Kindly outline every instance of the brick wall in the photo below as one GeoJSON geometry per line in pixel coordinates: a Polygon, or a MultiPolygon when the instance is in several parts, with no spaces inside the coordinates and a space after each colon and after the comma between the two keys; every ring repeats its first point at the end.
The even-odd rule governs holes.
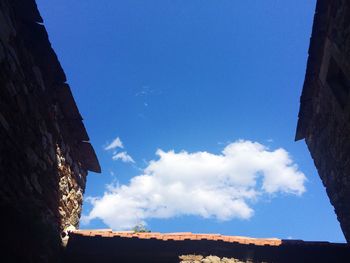
{"type": "Polygon", "coordinates": [[[0,186],[1,226],[2,230],[1,245],[10,262],[25,260],[22,262],[58,262],[61,248],[61,233],[68,225],[78,226],[88,169],[99,173],[100,168],[73,97],[63,71],[52,48],[34,0],[0,0],[0,186]]]}

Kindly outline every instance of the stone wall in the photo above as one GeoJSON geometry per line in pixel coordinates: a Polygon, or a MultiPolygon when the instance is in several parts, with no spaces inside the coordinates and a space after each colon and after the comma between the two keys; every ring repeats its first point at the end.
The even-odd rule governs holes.
{"type": "Polygon", "coordinates": [[[61,235],[64,229],[71,225],[78,226],[88,169],[99,173],[100,169],[97,159],[86,132],[80,115],[60,64],[51,46],[34,0],[0,0],[0,186],[0,202],[2,235],[1,240],[2,254],[2,262],[59,262],[61,247],[61,235]]]}
{"type": "Polygon", "coordinates": [[[347,241],[350,242],[350,96],[350,2],[346,0],[318,0],[309,52],[307,68],[301,101],[296,139],[305,139],[330,200],[334,208],[347,241]]]}
{"type": "MultiPolygon", "coordinates": [[[[179,263],[261,263],[256,261],[254,262],[249,260],[245,261],[242,261],[238,259],[232,258],[223,257],[221,258],[217,256],[213,255],[207,256],[205,257],[201,255],[181,255],[183,256],[179,256],[179,263]]],[[[266,262],[260,262],[263,263],[268,263],[266,262]]]]}

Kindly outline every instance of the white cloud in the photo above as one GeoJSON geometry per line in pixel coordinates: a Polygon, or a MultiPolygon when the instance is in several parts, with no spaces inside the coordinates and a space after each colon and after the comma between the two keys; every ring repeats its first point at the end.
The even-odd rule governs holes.
{"type": "Polygon", "coordinates": [[[130,163],[135,163],[135,162],[132,157],[128,154],[126,153],[128,152],[121,152],[119,153],[115,153],[112,158],[114,160],[121,160],[123,162],[128,163],[132,162],[130,163]]]}
{"type": "Polygon", "coordinates": [[[135,162],[131,156],[125,151],[121,152],[118,152],[117,149],[119,148],[123,149],[124,147],[124,146],[120,138],[118,137],[117,137],[108,145],[103,149],[108,150],[114,150],[113,153],[112,159],[115,160],[121,160],[122,162],[129,163],[135,163],[135,162]]]}
{"type": "Polygon", "coordinates": [[[191,153],[184,151],[179,152],[158,150],[156,154],[159,158],[150,162],[141,175],[131,178],[129,185],[119,185],[109,186],[103,196],[89,199],[93,207],[88,215],[83,216],[82,220],[85,224],[96,218],[100,218],[105,224],[114,229],[129,229],[140,223],[145,224],[147,219],[154,218],[170,218],[183,215],[192,215],[221,220],[230,220],[235,218],[248,219],[254,215],[252,204],[257,202],[266,195],[275,196],[279,193],[284,193],[296,195],[301,195],[305,190],[304,184],[306,180],[305,176],[292,161],[287,151],[282,148],[272,151],[263,145],[255,142],[239,140],[226,146],[220,155],[207,152],[197,152],[191,153]]]}
{"type": "Polygon", "coordinates": [[[111,143],[104,148],[106,150],[112,150],[118,148],[123,148],[123,144],[119,137],[115,138],[112,142],[113,143],[111,143]]]}

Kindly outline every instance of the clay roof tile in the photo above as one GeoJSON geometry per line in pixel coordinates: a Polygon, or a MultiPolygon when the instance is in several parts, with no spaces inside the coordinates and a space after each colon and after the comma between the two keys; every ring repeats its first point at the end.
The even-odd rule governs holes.
{"type": "Polygon", "coordinates": [[[233,243],[237,243],[251,245],[263,246],[267,245],[274,246],[278,246],[282,244],[282,240],[273,238],[264,239],[260,238],[253,238],[237,236],[228,236],[217,234],[198,234],[189,232],[167,233],[149,232],[143,233],[137,233],[130,231],[113,231],[109,229],[104,229],[100,230],[80,230],[72,231],[74,234],[84,236],[96,236],[112,238],[114,237],[125,238],[146,239],[154,239],[166,241],[169,240],[177,241],[192,240],[209,240],[226,242],[233,243]]]}

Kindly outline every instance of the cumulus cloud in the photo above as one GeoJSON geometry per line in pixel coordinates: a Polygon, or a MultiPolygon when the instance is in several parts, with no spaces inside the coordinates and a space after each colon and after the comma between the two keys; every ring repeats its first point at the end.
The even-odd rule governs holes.
{"type": "Polygon", "coordinates": [[[109,144],[103,149],[107,150],[111,150],[119,148],[123,148],[123,144],[119,137],[115,138],[112,142],[112,143],[109,144]]]}
{"type": "Polygon", "coordinates": [[[171,151],[166,152],[159,149],[156,153],[159,159],[152,160],[139,176],[133,177],[127,185],[109,185],[102,197],[89,198],[92,208],[89,214],[82,217],[82,221],[86,224],[91,220],[99,217],[105,224],[114,229],[129,229],[139,223],[146,224],[146,220],[153,218],[164,219],[184,215],[192,215],[220,220],[243,219],[249,219],[254,213],[252,206],[265,196],[275,197],[279,194],[283,193],[295,195],[301,195],[305,190],[306,177],[292,160],[287,151],[281,148],[274,150],[270,150],[262,144],[255,142],[240,140],[226,146],[220,154],[215,154],[204,151],[190,153],[186,151],[177,152],[171,151]]]}
{"type": "Polygon", "coordinates": [[[115,153],[112,158],[114,160],[121,160],[122,162],[129,163],[135,163],[135,162],[131,156],[126,152],[121,152],[119,153],[115,153]]]}

